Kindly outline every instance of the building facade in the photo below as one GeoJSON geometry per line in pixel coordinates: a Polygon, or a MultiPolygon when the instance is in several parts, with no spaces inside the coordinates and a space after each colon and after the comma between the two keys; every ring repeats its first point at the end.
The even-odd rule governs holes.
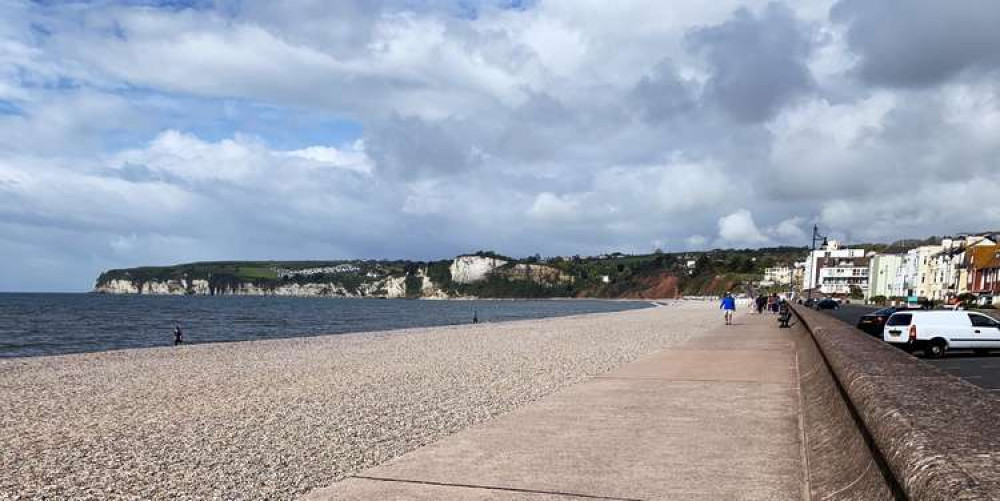
{"type": "Polygon", "coordinates": [[[869,261],[864,249],[841,249],[837,241],[831,241],[826,247],[811,252],[806,261],[803,276],[803,290],[809,289],[818,290],[821,294],[840,295],[848,295],[858,290],[864,295],[868,289],[869,261]]]}
{"type": "Polygon", "coordinates": [[[904,256],[899,254],[876,254],[870,258],[868,278],[869,276],[869,287],[865,297],[866,301],[876,296],[889,297],[897,296],[895,285],[899,271],[903,264],[904,256]]]}
{"type": "Polygon", "coordinates": [[[970,248],[966,262],[967,270],[967,284],[968,292],[978,295],[980,304],[994,304],[1000,301],[1000,262],[1000,246],[992,243],[977,246],[970,248]]]}
{"type": "Polygon", "coordinates": [[[793,268],[786,266],[775,267],[765,268],[764,273],[764,277],[760,284],[763,286],[790,286],[793,282],[793,277],[794,273],[793,268]]]}
{"type": "Polygon", "coordinates": [[[916,298],[928,298],[931,290],[932,282],[931,278],[933,266],[930,261],[932,257],[941,251],[941,245],[926,245],[909,250],[904,256],[894,285],[894,296],[916,298]]]}

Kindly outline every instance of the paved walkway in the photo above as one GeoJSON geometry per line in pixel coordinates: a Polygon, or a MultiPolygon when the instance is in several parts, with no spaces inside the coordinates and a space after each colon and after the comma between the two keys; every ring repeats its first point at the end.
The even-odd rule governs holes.
{"type": "Polygon", "coordinates": [[[774,317],[740,314],[734,326],[722,326],[675,348],[667,349],[603,375],[592,378],[494,420],[463,431],[307,496],[311,500],[373,499],[572,500],[582,499],[771,500],[806,499],[806,487],[795,349],[788,331],[777,329],[774,317]]]}

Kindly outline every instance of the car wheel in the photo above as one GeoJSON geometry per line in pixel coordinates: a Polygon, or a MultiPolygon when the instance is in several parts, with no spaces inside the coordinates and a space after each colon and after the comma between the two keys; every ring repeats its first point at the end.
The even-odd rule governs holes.
{"type": "Polygon", "coordinates": [[[943,340],[938,339],[933,341],[929,344],[925,350],[925,354],[930,358],[942,358],[946,353],[948,348],[947,343],[943,340]]]}

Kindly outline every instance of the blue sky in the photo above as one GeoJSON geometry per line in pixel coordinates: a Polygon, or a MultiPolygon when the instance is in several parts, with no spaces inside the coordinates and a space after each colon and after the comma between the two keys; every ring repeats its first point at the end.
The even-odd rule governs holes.
{"type": "Polygon", "coordinates": [[[1000,228],[1000,181],[995,174],[1000,153],[1000,3],[984,0],[913,0],[902,10],[860,0],[750,1],[559,0],[474,2],[466,0],[135,2],[7,2],[0,3],[0,263],[0,291],[86,291],[102,269],[220,259],[442,258],[485,248],[516,255],[587,254],[776,245],[805,245],[812,223],[845,241],[873,241],[1000,228]]]}

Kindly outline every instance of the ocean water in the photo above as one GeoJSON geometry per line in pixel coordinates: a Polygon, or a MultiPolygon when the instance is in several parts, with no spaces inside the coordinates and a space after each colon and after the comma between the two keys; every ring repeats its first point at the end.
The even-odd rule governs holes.
{"type": "Polygon", "coordinates": [[[481,322],[496,322],[597,312],[609,312],[648,307],[651,303],[639,301],[557,300],[470,300],[446,301],[216,296],[147,296],[76,294],[34,294],[0,293],[0,358],[49,355],[172,345],[174,325],[181,325],[186,343],[202,343],[291,337],[471,323],[475,314],[481,322]]]}

